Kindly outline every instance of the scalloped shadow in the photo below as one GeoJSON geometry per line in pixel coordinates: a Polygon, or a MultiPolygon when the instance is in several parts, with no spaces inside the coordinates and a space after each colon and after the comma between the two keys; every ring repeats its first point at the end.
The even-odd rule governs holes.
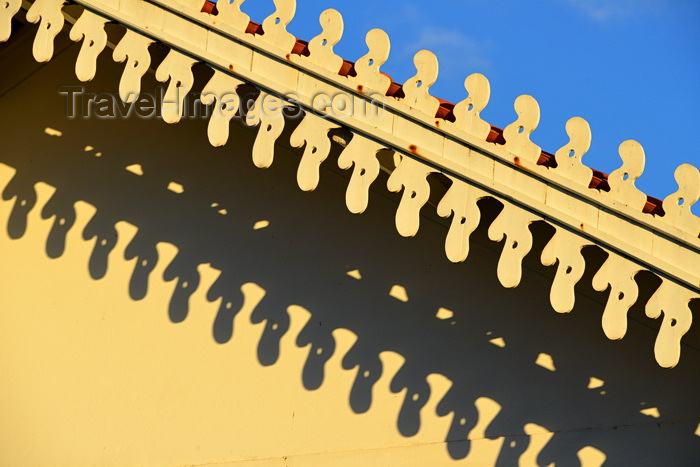
{"type": "MultiPolygon", "coordinates": [[[[224,148],[211,148],[206,139],[206,120],[186,119],[175,125],[136,119],[66,119],[63,98],[56,94],[56,83],[77,83],[72,70],[78,48],[72,46],[34,74],[23,76],[21,64],[13,71],[23,80],[1,97],[0,126],[18,129],[0,140],[0,161],[18,170],[1,195],[15,204],[6,229],[10,238],[21,238],[27,230],[26,216],[36,205],[35,183],[43,181],[58,189],[40,213],[46,219],[56,216],[46,244],[47,258],[63,256],[67,233],[75,221],[75,201],[86,201],[98,210],[81,234],[85,240],[96,239],[88,267],[91,278],[101,279],[110,272],[108,256],[117,243],[116,223],[124,220],[139,228],[123,257],[138,259],[127,290],[134,301],[148,297],[148,280],[158,261],[157,243],[175,244],[179,253],[164,271],[164,279],[178,281],[169,304],[163,304],[174,324],[188,319],[190,298],[200,285],[199,265],[206,264],[222,272],[205,296],[221,303],[211,329],[212,345],[226,344],[237,336],[232,322],[243,303],[240,286],[253,281],[267,292],[250,317],[253,323],[266,323],[256,351],[260,365],[276,365],[280,358],[280,341],[290,328],[288,306],[295,304],[311,312],[311,318],[296,338],[298,347],[312,345],[300,378],[305,390],[314,391],[324,384],[326,363],[335,351],[334,329],[349,329],[358,339],[343,358],[343,368],[358,370],[347,400],[354,413],[366,413],[373,405],[373,387],[384,371],[379,354],[391,350],[406,360],[391,381],[391,391],[406,394],[395,427],[406,438],[421,430],[421,411],[430,397],[429,375],[441,374],[452,383],[435,410],[438,416],[454,414],[445,440],[451,459],[467,458],[471,444],[467,437],[479,420],[478,399],[487,397],[502,407],[485,431],[486,438],[506,437],[496,465],[514,465],[531,443],[527,424],[536,424],[554,434],[538,454],[538,463],[577,464],[577,453],[589,445],[603,452],[611,465],[655,465],[692,458],[700,443],[694,432],[700,407],[697,395],[699,354],[687,346],[679,366],[670,371],[657,367],[653,357],[654,324],[637,304],[633,307],[627,336],[620,342],[607,341],[599,325],[607,293],[593,292],[590,279],[604,259],[596,248],[585,249],[586,273],[577,287],[576,308],[568,315],[555,314],[548,301],[553,268],[542,267],[538,259],[553,230],[543,222],[531,226],[536,244],[526,258],[522,283],[515,289],[503,289],[495,275],[501,246],[490,241],[485,231],[500,210],[500,203],[489,199],[479,202],[483,221],[471,237],[470,255],[464,264],[450,264],[442,251],[447,222],[425,206],[418,235],[406,240],[395,233],[394,214],[399,196],[387,192],[384,174],[373,184],[368,210],[359,216],[348,213],[343,201],[349,175],[336,167],[340,148],[335,142],[329,158],[322,165],[320,186],[312,194],[299,191],[294,177],[301,153],[287,144],[295,122],[289,120],[275,147],[275,161],[268,170],[257,170],[249,159],[256,131],[232,122],[230,140],[224,148]],[[654,420],[639,412],[641,402],[657,405],[662,417],[654,420]],[[552,356],[555,372],[534,364],[542,352],[552,356]],[[605,381],[605,395],[586,387],[591,375],[605,381]],[[397,284],[405,289],[407,301],[397,299],[388,292],[397,284]],[[60,128],[62,137],[44,135],[45,127],[60,128]],[[453,312],[447,320],[435,316],[441,308],[453,312]],[[166,187],[177,182],[185,191],[177,194],[166,187]],[[124,169],[138,163],[143,176],[124,169]],[[346,276],[352,269],[361,272],[360,281],[346,276]],[[260,230],[252,228],[261,219],[270,224],[260,230]],[[504,348],[489,341],[501,337],[504,348]]],[[[122,67],[103,55],[98,62],[98,76],[85,89],[115,92],[122,67]]],[[[641,275],[639,303],[644,303],[659,284],[641,275]]],[[[143,90],[155,89],[158,85],[150,74],[144,78],[143,90]]],[[[199,70],[195,88],[206,82],[206,72],[199,70]]]]}

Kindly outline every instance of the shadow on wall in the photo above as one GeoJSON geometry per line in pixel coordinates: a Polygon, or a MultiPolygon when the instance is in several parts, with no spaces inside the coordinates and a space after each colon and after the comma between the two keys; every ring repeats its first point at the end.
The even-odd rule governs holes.
{"type": "MultiPolygon", "coordinates": [[[[345,369],[359,369],[347,401],[355,413],[367,412],[372,405],[372,388],[383,372],[380,353],[391,350],[406,359],[390,384],[393,392],[407,391],[395,426],[404,437],[414,436],[421,428],[421,411],[430,396],[429,374],[442,374],[453,383],[436,408],[439,416],[454,414],[446,445],[452,459],[463,459],[470,451],[468,436],[479,421],[478,400],[489,397],[501,408],[486,429],[486,438],[508,437],[499,454],[498,465],[514,465],[528,447],[531,423],[554,434],[536,458],[539,464],[578,465],[577,452],[589,445],[605,453],[608,465],[687,465],[700,450],[700,438],[694,434],[700,420],[700,401],[697,397],[700,354],[692,349],[685,351],[678,367],[668,371],[657,366],[652,353],[655,334],[639,305],[632,308],[629,332],[622,342],[607,341],[599,324],[606,296],[591,289],[591,277],[603,260],[595,249],[586,250],[587,270],[579,285],[576,308],[568,315],[557,315],[548,303],[552,272],[538,264],[541,250],[552,233],[545,224],[534,225],[535,245],[526,259],[522,284],[514,289],[503,289],[495,275],[500,246],[488,240],[485,229],[501,208],[497,202],[482,201],[482,224],[472,236],[470,255],[465,264],[451,264],[442,252],[446,226],[426,206],[419,235],[404,240],[395,231],[393,215],[398,197],[385,190],[386,177],[376,180],[367,212],[358,216],[348,213],[343,201],[348,175],[337,169],[338,145],[323,165],[319,189],[309,194],[298,189],[295,178],[299,155],[287,146],[293,121],[288,121],[270,169],[260,171],[249,161],[256,130],[232,122],[230,142],[222,149],[208,146],[205,121],[185,120],[176,125],[133,119],[66,119],[56,84],[77,84],[72,71],[77,46],[45,66],[52,79],[31,76],[2,98],[0,125],[21,129],[1,140],[0,161],[18,171],[2,193],[3,200],[15,200],[6,231],[14,240],[25,235],[27,213],[36,208],[35,184],[42,180],[58,189],[40,213],[55,222],[46,243],[46,256],[56,258],[64,254],[65,237],[76,219],[74,203],[82,199],[98,209],[82,234],[86,240],[96,239],[88,267],[94,280],[109,274],[108,255],[117,242],[116,222],[127,221],[139,229],[125,252],[125,259],[138,259],[128,289],[133,301],[148,295],[148,279],[158,260],[157,243],[175,244],[178,254],[165,270],[164,279],[178,282],[169,304],[162,304],[173,324],[188,319],[190,295],[199,287],[198,265],[209,264],[222,273],[207,292],[207,299],[221,304],[211,329],[213,345],[223,345],[235,338],[234,317],[243,304],[242,284],[253,282],[267,291],[250,318],[266,325],[256,353],[262,366],[278,362],[280,340],[290,328],[289,305],[298,305],[311,312],[311,318],[297,337],[297,346],[312,345],[300,379],[307,390],[317,390],[324,383],[324,365],[335,351],[334,329],[350,329],[358,339],[342,361],[345,369]],[[639,412],[649,407],[658,407],[659,419],[639,412]],[[61,129],[61,138],[45,133],[46,127],[61,129]]],[[[98,66],[98,78],[86,88],[116,91],[122,67],[103,55],[98,66]]],[[[143,90],[154,89],[157,84],[149,73],[144,79],[143,90]]],[[[644,303],[656,284],[642,291],[638,303],[644,303]]]]}

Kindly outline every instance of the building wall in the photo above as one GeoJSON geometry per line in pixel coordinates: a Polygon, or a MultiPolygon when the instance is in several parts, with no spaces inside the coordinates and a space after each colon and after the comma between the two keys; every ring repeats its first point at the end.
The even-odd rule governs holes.
{"type": "MultiPolygon", "coordinates": [[[[426,205],[417,237],[401,238],[393,225],[398,197],[385,189],[386,176],[375,181],[367,212],[352,216],[343,205],[349,175],[337,167],[338,145],[322,167],[319,189],[309,193],[297,189],[295,176],[300,154],[287,144],[293,120],[278,141],[271,169],[257,170],[249,159],[257,130],[233,121],[228,145],[212,149],[206,139],[206,120],[186,119],[174,126],[156,119],[66,118],[65,98],[57,93],[58,85],[79,85],[73,70],[78,48],[59,35],[55,58],[44,66],[32,62],[30,25],[0,51],[0,191],[0,382],[0,460],[6,465],[183,465],[187,464],[322,465],[550,465],[693,465],[699,455],[698,348],[685,344],[679,366],[668,371],[657,366],[652,355],[656,324],[634,306],[626,338],[621,341],[607,341],[599,324],[607,294],[591,290],[590,278],[603,259],[595,249],[586,250],[587,272],[579,286],[575,310],[558,316],[548,302],[553,270],[539,265],[539,253],[552,233],[545,224],[534,225],[535,245],[526,259],[522,283],[516,289],[503,289],[495,275],[501,245],[489,241],[484,227],[499,211],[498,203],[482,203],[483,225],[474,233],[467,262],[451,265],[442,251],[447,224],[426,205]]],[[[96,80],[84,85],[89,92],[116,92],[123,65],[112,63],[108,50],[101,56],[96,80]]],[[[655,286],[650,277],[638,277],[647,297],[655,286]]],[[[158,85],[149,73],[141,88],[149,93],[158,85]]],[[[207,78],[199,69],[195,87],[201,89],[207,78]]]]}

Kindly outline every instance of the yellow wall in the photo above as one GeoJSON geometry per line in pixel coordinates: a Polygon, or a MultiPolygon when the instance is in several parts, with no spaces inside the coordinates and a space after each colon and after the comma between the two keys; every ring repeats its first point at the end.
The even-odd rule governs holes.
{"type": "MultiPolygon", "coordinates": [[[[551,231],[539,225],[521,286],[504,290],[495,278],[500,245],[489,241],[482,227],[474,235],[470,256],[464,264],[450,264],[442,251],[446,226],[427,205],[419,234],[410,240],[400,237],[392,226],[397,198],[386,191],[384,177],[376,181],[367,213],[350,215],[343,203],[348,174],[336,168],[337,146],[323,167],[319,189],[303,194],[294,181],[299,154],[288,148],[289,127],[278,142],[274,165],[265,171],[254,168],[249,157],[256,131],[232,122],[232,138],[224,148],[212,149],[206,141],[206,122],[184,121],[172,127],[158,120],[68,119],[56,85],[78,85],[73,70],[77,49],[60,36],[55,59],[42,67],[31,62],[31,33],[0,49],[0,65],[7,73],[0,82],[0,309],[0,460],[3,465],[184,465],[196,464],[291,465],[577,465],[690,465],[700,457],[698,382],[700,352],[686,345],[680,364],[670,371],[657,367],[653,355],[654,324],[635,306],[628,334],[622,342],[607,341],[599,324],[606,295],[592,291],[589,278],[601,259],[592,253],[572,314],[556,315],[548,301],[552,270],[538,265],[539,252],[551,231]]],[[[104,52],[90,90],[115,92],[121,70],[104,52]]],[[[143,90],[154,90],[154,77],[146,76],[143,90]]],[[[484,216],[494,216],[498,206],[484,205],[484,216]]]]}

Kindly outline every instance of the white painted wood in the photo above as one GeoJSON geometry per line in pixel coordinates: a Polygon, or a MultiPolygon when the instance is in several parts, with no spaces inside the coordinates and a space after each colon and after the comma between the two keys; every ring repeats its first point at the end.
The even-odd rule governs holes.
{"type": "Polygon", "coordinates": [[[559,212],[565,212],[578,222],[571,227],[579,229],[584,233],[591,233],[597,231],[599,224],[599,215],[602,213],[600,207],[593,203],[583,200],[572,198],[567,191],[553,184],[546,186],[546,204],[553,207],[559,212]]]}
{"type": "Polygon", "coordinates": [[[380,67],[385,63],[388,58],[390,50],[390,40],[386,32],[381,29],[376,28],[369,31],[366,35],[365,41],[368,47],[368,53],[356,61],[354,66],[357,74],[354,78],[350,77],[357,85],[357,90],[363,93],[368,94],[376,92],[383,96],[389,88],[391,80],[388,76],[384,75],[380,72],[380,67]]]}
{"type": "Polygon", "coordinates": [[[118,10],[129,17],[134,19],[140,26],[142,26],[151,33],[157,33],[162,32],[164,19],[166,15],[165,11],[153,4],[142,0],[119,0],[118,5],[118,10]]]}
{"type": "Polygon", "coordinates": [[[331,146],[331,142],[327,132],[339,126],[333,123],[333,122],[310,113],[307,113],[303,118],[302,122],[296,127],[290,138],[290,146],[300,148],[304,145],[304,151],[297,172],[297,181],[300,188],[304,191],[312,191],[318,186],[320,174],[320,165],[328,156],[331,146]]]}
{"type": "Polygon", "coordinates": [[[246,116],[245,123],[250,126],[260,125],[252,150],[252,159],[256,167],[263,168],[268,168],[272,163],[274,159],[274,146],[275,142],[282,132],[285,124],[284,117],[281,111],[277,112],[272,110],[283,107],[283,101],[277,97],[261,91],[254,104],[249,108],[246,116]]]}
{"type": "Polygon", "coordinates": [[[575,286],[583,275],[585,268],[585,261],[581,253],[582,247],[593,244],[578,235],[562,228],[557,228],[554,235],[542,251],[541,257],[542,265],[551,266],[558,262],[557,269],[550,292],[550,301],[555,311],[559,313],[568,313],[573,309],[575,302],[575,286]]]}
{"type": "Polygon", "coordinates": [[[397,230],[403,237],[412,237],[418,232],[420,221],[420,210],[429,199],[430,187],[426,177],[436,170],[408,156],[402,156],[397,168],[390,175],[387,184],[388,191],[397,192],[404,190],[396,214],[396,224],[397,230]]]}
{"type": "Polygon", "coordinates": [[[279,49],[284,53],[291,53],[297,38],[285,29],[294,17],[296,9],[296,0],[273,0],[276,10],[262,22],[262,26],[264,33],[259,39],[279,49]]]}
{"type": "Polygon", "coordinates": [[[127,29],[125,34],[114,49],[113,54],[113,59],[117,62],[127,61],[119,84],[119,91],[120,97],[125,103],[134,102],[140,93],[141,79],[150,67],[151,59],[148,49],[149,45],[153,43],[152,40],[135,32],[131,29],[127,29]]]}
{"type": "MultiPolygon", "coordinates": [[[[598,196],[596,192],[588,190],[580,190],[571,186],[566,179],[551,171],[538,171],[535,176],[541,179],[550,180],[561,188],[587,200],[611,210],[622,217],[633,217],[635,222],[666,232],[674,238],[681,238],[700,248],[700,240],[647,215],[636,215],[636,211],[631,211],[620,205],[598,196]]],[[[454,126],[446,125],[441,128],[449,133],[459,141],[475,146],[494,158],[504,160],[512,160],[512,155],[498,145],[484,144],[468,133],[462,131],[454,126]]],[[[199,16],[189,16],[192,21],[207,25],[212,30],[230,33],[238,42],[248,45],[253,48],[272,51],[266,44],[259,41],[253,36],[235,31],[229,31],[225,24],[219,25],[207,20],[213,18],[208,15],[206,20],[199,16]]],[[[341,88],[356,88],[346,78],[333,75],[322,75],[326,83],[341,88]]],[[[394,107],[398,110],[403,108],[399,101],[389,98],[386,102],[387,113],[392,121],[394,117],[394,107]]],[[[399,148],[406,146],[398,143],[398,139],[390,135],[375,132],[376,137],[399,148]]],[[[419,114],[408,116],[413,120],[430,126],[435,124],[435,120],[419,114]]],[[[119,16],[125,24],[132,25],[128,17],[119,12],[114,15],[114,11],[107,6],[99,6],[104,12],[114,16],[119,16]]],[[[359,131],[363,131],[368,128],[365,122],[354,119],[347,122],[349,126],[359,131]]],[[[254,83],[263,83],[268,79],[254,73],[244,73],[254,83]]],[[[371,126],[385,132],[391,125],[380,125],[388,119],[377,119],[371,126]]],[[[159,13],[170,10],[169,4],[161,0],[152,0],[153,3],[160,6],[159,13]]],[[[212,60],[220,66],[227,66],[205,52],[199,55],[206,61],[212,60]]],[[[445,165],[448,170],[455,170],[455,165],[434,159],[433,163],[440,165],[445,165]]],[[[150,19],[156,15],[150,15],[148,21],[140,20],[138,24],[147,23],[146,28],[153,30],[150,19]]],[[[319,68],[314,68],[313,64],[309,63],[301,67],[317,73],[319,68]]],[[[122,0],[124,4],[132,3],[136,0],[122,0]]],[[[177,38],[168,36],[168,40],[177,42],[177,38]]],[[[188,11],[184,11],[180,14],[188,15],[188,11]]],[[[497,189],[497,185],[493,185],[492,189],[497,189]]],[[[85,0],[76,0],[80,3],[85,0]]]]}
{"type": "Polygon", "coordinates": [[[354,134],[348,145],[343,150],[338,159],[338,164],[340,168],[346,170],[352,167],[353,171],[348,186],[346,193],[346,204],[350,212],[357,214],[364,212],[367,207],[369,199],[369,187],[376,179],[380,170],[380,164],[377,158],[377,153],[386,147],[371,140],[360,134],[354,134]]]}
{"type": "Polygon", "coordinates": [[[288,66],[287,61],[291,59],[286,56],[291,57],[291,47],[290,51],[286,53],[283,61],[268,56],[259,52],[253,51],[252,56],[252,71],[260,76],[264,76],[272,84],[271,88],[276,90],[281,95],[288,95],[296,92],[299,74],[299,69],[288,66]]]}
{"type": "Polygon", "coordinates": [[[97,58],[104,49],[107,44],[107,35],[103,27],[108,20],[85,9],[74,25],[70,32],[70,39],[77,42],[82,39],[83,41],[76,63],[76,76],[82,81],[90,81],[95,77],[97,62],[97,58]]]}
{"type": "Polygon", "coordinates": [[[249,71],[252,70],[253,50],[248,46],[230,41],[229,39],[217,32],[210,30],[208,33],[206,50],[218,58],[219,62],[223,64],[223,68],[227,69],[231,72],[237,73],[243,70],[249,71]]]}
{"type": "Polygon", "coordinates": [[[331,73],[338,73],[342,66],[344,60],[333,51],[333,47],[339,42],[342,37],[344,26],[342,15],[336,9],[327,9],[321,13],[319,20],[322,30],[320,34],[309,41],[308,48],[310,53],[309,57],[294,57],[303,60],[308,60],[331,73]]]}
{"type": "Polygon", "coordinates": [[[602,292],[609,288],[610,292],[608,298],[602,318],[602,326],[607,338],[614,340],[622,339],[626,333],[627,327],[627,315],[628,311],[638,298],[638,286],[633,277],[643,269],[637,264],[612,252],[608,252],[609,256],[594,276],[592,282],[594,289],[602,292]]]}
{"type": "Polygon", "coordinates": [[[503,136],[506,141],[505,145],[505,149],[521,160],[536,163],[541,155],[541,148],[535,144],[530,139],[530,134],[535,130],[539,123],[540,117],[540,112],[539,105],[533,97],[528,95],[522,95],[515,99],[514,105],[518,118],[504,129],[503,136]]]}
{"type": "MultiPolygon", "coordinates": [[[[199,27],[187,19],[177,15],[167,15],[163,18],[162,27],[163,34],[175,35],[182,40],[187,42],[190,46],[202,49],[206,49],[208,32],[199,27]]],[[[190,4],[186,7],[180,6],[180,9],[189,8],[194,11],[199,11],[203,2],[190,0],[190,4]]],[[[229,0],[223,0],[222,3],[229,0]]]]}
{"type": "Polygon", "coordinates": [[[163,82],[168,81],[168,86],[163,97],[162,110],[162,118],[167,123],[177,123],[183,114],[185,97],[190,90],[194,82],[194,79],[191,68],[197,61],[174,50],[171,50],[156,71],[156,80],[163,82]]]}
{"type": "Polygon", "coordinates": [[[698,294],[664,279],[660,286],[647,303],[645,310],[646,315],[651,318],[656,318],[663,315],[661,324],[654,348],[655,357],[660,366],[667,368],[673,367],[679,362],[681,339],[689,329],[692,323],[692,315],[689,305],[690,300],[700,298],[698,294]]]}
{"type": "Polygon", "coordinates": [[[62,29],[64,22],[64,17],[62,11],[64,0],[36,0],[31,6],[27,12],[26,18],[28,22],[35,23],[40,22],[33,46],[33,54],[36,61],[41,63],[49,61],[52,58],[54,49],[54,40],[56,36],[62,29]]]}
{"type": "Polygon", "coordinates": [[[468,93],[467,98],[455,105],[453,111],[455,118],[455,123],[458,127],[471,134],[484,142],[487,138],[491,129],[491,125],[480,117],[480,113],[484,110],[488,103],[490,98],[490,84],[487,78],[483,75],[479,73],[475,73],[468,76],[464,82],[464,86],[468,93]]]}
{"type": "MultiPolygon", "coordinates": [[[[598,217],[598,231],[607,234],[616,238],[621,238],[637,249],[648,253],[652,253],[655,234],[652,230],[630,224],[626,219],[616,215],[612,212],[604,209],[600,209],[598,217]]],[[[646,215],[642,213],[640,207],[639,216],[646,215]]]]}
{"type": "Polygon", "coordinates": [[[637,211],[641,212],[645,205],[647,199],[646,194],[637,188],[634,183],[643,173],[645,164],[645,154],[643,148],[637,141],[631,140],[627,140],[620,144],[619,149],[619,153],[623,162],[622,166],[611,173],[608,178],[608,182],[610,186],[609,196],[637,211]]]}
{"type": "Polygon", "coordinates": [[[429,93],[430,88],[437,80],[439,68],[437,57],[431,52],[427,50],[421,50],[415,54],[413,61],[416,68],[416,74],[405,82],[402,87],[405,97],[401,101],[411,108],[419,111],[431,117],[436,115],[439,105],[438,99],[429,93]]]}
{"type": "Polygon", "coordinates": [[[697,279],[697,283],[700,289],[700,260],[693,260],[698,256],[690,252],[686,246],[664,236],[658,235],[653,236],[652,256],[656,258],[663,258],[673,264],[678,268],[686,272],[689,276],[697,279]]]}
{"type": "Polygon", "coordinates": [[[569,142],[561,148],[554,154],[558,165],[555,170],[576,184],[580,185],[584,188],[588,188],[592,178],[592,170],[583,164],[581,160],[590,147],[592,137],[590,127],[587,121],[580,117],[573,117],[566,122],[566,131],[569,137],[569,142]]]}
{"type": "Polygon", "coordinates": [[[391,132],[405,140],[409,143],[403,148],[414,155],[419,156],[430,153],[441,156],[444,154],[445,140],[444,135],[431,128],[422,126],[418,127],[414,126],[408,120],[401,118],[396,118],[391,132]]]}
{"type": "Polygon", "coordinates": [[[488,236],[493,241],[500,242],[505,238],[503,249],[500,256],[497,269],[497,275],[502,285],[507,288],[512,288],[519,285],[522,275],[522,260],[532,247],[532,235],[529,229],[530,224],[542,218],[521,208],[507,201],[502,201],[504,205],[503,210],[489,227],[488,236]]]}
{"type": "Polygon", "coordinates": [[[12,31],[12,19],[19,11],[22,4],[22,0],[6,0],[2,3],[0,3],[0,42],[4,42],[8,40],[12,31]]]}
{"type": "Polygon", "coordinates": [[[452,215],[451,223],[445,240],[445,251],[449,260],[456,263],[462,262],[467,258],[469,251],[469,237],[479,224],[481,217],[477,201],[489,195],[484,191],[459,179],[449,176],[453,183],[437,206],[437,213],[442,217],[448,217],[452,215]]]}
{"type": "Polygon", "coordinates": [[[240,100],[235,90],[244,82],[216,70],[214,74],[202,91],[202,103],[206,105],[214,104],[212,113],[209,121],[207,133],[210,144],[216,147],[223,146],[228,141],[229,133],[230,119],[234,117],[238,111],[240,100]]]}
{"type": "Polygon", "coordinates": [[[691,212],[691,207],[697,202],[700,197],[700,173],[697,168],[689,164],[682,164],[675,170],[674,175],[676,181],[678,185],[678,190],[674,193],[666,197],[663,201],[663,208],[666,214],[662,217],[663,221],[675,226],[682,230],[693,234],[700,235],[700,218],[691,212]]]}
{"type": "Polygon", "coordinates": [[[532,176],[533,172],[548,170],[542,166],[538,166],[531,162],[524,161],[515,155],[513,164],[507,164],[498,160],[494,163],[493,174],[493,180],[506,187],[511,187],[521,193],[525,194],[530,198],[540,203],[546,203],[547,184],[543,183],[539,178],[532,176]],[[513,165],[517,167],[522,167],[526,170],[514,170],[513,165]]]}
{"type": "Polygon", "coordinates": [[[244,33],[250,22],[250,16],[241,11],[241,6],[246,0],[240,0],[226,1],[226,0],[219,3],[217,1],[217,8],[220,14],[214,19],[211,21],[226,25],[231,28],[244,33]]]}

